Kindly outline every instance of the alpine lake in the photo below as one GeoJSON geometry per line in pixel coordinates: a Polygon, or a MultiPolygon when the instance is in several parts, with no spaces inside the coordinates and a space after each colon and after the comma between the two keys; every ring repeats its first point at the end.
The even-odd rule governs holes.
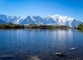
{"type": "Polygon", "coordinates": [[[83,32],[76,29],[0,29],[0,60],[83,60],[83,32]],[[56,53],[60,53],[64,55],[61,56],[57,55],[56,53]]]}

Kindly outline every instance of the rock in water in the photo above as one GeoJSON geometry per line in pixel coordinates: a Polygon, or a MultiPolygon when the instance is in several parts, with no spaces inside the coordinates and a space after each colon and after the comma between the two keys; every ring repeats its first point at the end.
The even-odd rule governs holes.
{"type": "Polygon", "coordinates": [[[42,60],[37,56],[32,56],[27,60],[42,60]]]}
{"type": "Polygon", "coordinates": [[[76,50],[76,48],[71,48],[71,50],[76,50]]]}
{"type": "Polygon", "coordinates": [[[54,53],[58,56],[63,56],[63,54],[59,52],[54,53]]]}

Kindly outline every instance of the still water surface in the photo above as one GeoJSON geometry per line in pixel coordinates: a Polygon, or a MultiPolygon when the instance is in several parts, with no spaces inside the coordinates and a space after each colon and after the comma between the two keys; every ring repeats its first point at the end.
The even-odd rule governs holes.
{"type": "Polygon", "coordinates": [[[14,30],[0,30],[0,60],[83,60],[83,32],[81,32],[77,30],[73,29],[63,30],[55,30],[39,29],[16,29],[14,30]],[[56,56],[55,52],[56,54],[56,52],[60,52],[64,54],[64,56],[60,57],[61,56],[56,56]],[[76,50],[71,50],[71,48],[76,48],[76,50]]]}

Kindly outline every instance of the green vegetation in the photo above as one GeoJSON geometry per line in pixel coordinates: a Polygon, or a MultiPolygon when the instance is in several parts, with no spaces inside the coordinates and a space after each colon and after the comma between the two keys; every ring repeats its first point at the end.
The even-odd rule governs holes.
{"type": "Polygon", "coordinates": [[[9,23],[7,24],[0,24],[0,29],[17,29],[24,28],[24,26],[22,25],[9,23]]]}
{"type": "Polygon", "coordinates": [[[79,30],[83,30],[83,23],[81,24],[76,28],[79,30]]]}
{"type": "Polygon", "coordinates": [[[20,29],[25,28],[38,29],[65,29],[70,28],[70,27],[63,25],[59,26],[51,25],[40,25],[34,24],[24,25],[26,26],[22,25],[9,23],[7,24],[0,24],[0,29],[20,29]]]}
{"type": "Polygon", "coordinates": [[[52,27],[49,25],[41,25],[33,24],[35,25],[29,24],[31,25],[26,25],[25,28],[30,28],[41,29],[47,29],[52,27]]]}
{"type": "Polygon", "coordinates": [[[5,25],[1,24],[0,25],[0,29],[4,29],[5,27],[5,25]]]}
{"type": "Polygon", "coordinates": [[[65,25],[61,25],[57,27],[60,29],[64,29],[71,28],[71,27],[65,25]]]}
{"type": "Polygon", "coordinates": [[[65,29],[70,28],[70,27],[63,25],[59,26],[51,25],[41,25],[33,24],[29,24],[31,25],[26,25],[25,28],[29,28],[42,29],[65,29]]]}

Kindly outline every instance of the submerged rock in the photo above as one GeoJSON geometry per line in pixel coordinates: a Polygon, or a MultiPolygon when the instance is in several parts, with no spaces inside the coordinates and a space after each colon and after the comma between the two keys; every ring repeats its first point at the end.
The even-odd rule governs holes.
{"type": "Polygon", "coordinates": [[[15,56],[12,54],[1,54],[0,56],[0,60],[15,60],[15,56]]]}
{"type": "Polygon", "coordinates": [[[71,48],[71,50],[76,50],[76,48],[71,48]]]}
{"type": "Polygon", "coordinates": [[[4,60],[15,60],[15,58],[13,57],[4,57],[0,59],[4,60]]]}
{"type": "Polygon", "coordinates": [[[63,54],[59,52],[54,53],[58,56],[63,56],[63,54]]]}
{"type": "Polygon", "coordinates": [[[37,56],[32,56],[27,60],[42,60],[37,56]]]}

